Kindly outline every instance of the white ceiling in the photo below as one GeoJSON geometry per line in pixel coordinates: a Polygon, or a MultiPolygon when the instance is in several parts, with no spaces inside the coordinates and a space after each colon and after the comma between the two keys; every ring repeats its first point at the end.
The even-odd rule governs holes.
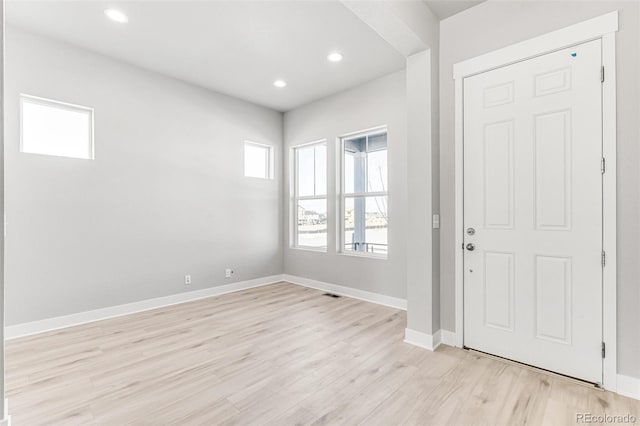
{"type": "Polygon", "coordinates": [[[425,0],[425,1],[434,14],[441,20],[461,12],[487,0],[472,1],[468,0],[425,0]]]}
{"type": "Polygon", "coordinates": [[[195,84],[281,111],[286,111],[314,100],[346,89],[403,68],[405,59],[377,34],[338,1],[119,1],[13,1],[6,2],[6,17],[9,24],[66,42],[195,84]],[[103,12],[107,8],[118,8],[130,18],[128,24],[118,24],[106,18],[103,12]],[[326,55],[335,50],[342,52],[345,59],[340,63],[328,63],[326,55]],[[285,89],[274,88],[272,82],[281,78],[289,84],[285,89]]]}

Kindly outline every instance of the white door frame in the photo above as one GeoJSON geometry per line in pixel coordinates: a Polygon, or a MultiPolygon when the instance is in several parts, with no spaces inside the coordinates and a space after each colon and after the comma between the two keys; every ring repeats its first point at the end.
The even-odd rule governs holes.
{"type": "Polygon", "coordinates": [[[616,290],[617,284],[616,261],[616,100],[615,33],[618,29],[618,10],[604,15],[458,63],[454,65],[455,93],[455,295],[455,346],[462,347],[464,342],[463,269],[463,243],[464,239],[463,224],[463,117],[463,78],[529,59],[589,41],[598,39],[602,39],[602,59],[605,72],[605,79],[602,86],[603,144],[603,155],[606,160],[606,171],[603,175],[603,249],[606,254],[606,264],[603,270],[603,341],[606,345],[606,356],[603,360],[603,386],[607,389],[615,392],[617,388],[616,343],[616,290]]]}

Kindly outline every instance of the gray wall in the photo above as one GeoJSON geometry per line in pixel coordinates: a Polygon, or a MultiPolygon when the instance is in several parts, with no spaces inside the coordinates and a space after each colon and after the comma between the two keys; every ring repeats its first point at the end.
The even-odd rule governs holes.
{"type": "Polygon", "coordinates": [[[441,243],[441,301],[442,329],[455,330],[454,305],[454,161],[454,91],[452,68],[455,63],[615,10],[620,9],[620,30],[617,34],[618,160],[618,372],[629,376],[640,377],[640,261],[640,216],[639,199],[640,191],[639,108],[640,42],[639,23],[640,12],[638,2],[509,2],[489,1],[441,22],[440,49],[440,94],[441,120],[440,145],[442,234],[441,243]]]}
{"type": "Polygon", "coordinates": [[[323,253],[291,248],[289,244],[289,226],[285,230],[284,273],[401,298],[406,298],[407,179],[405,167],[407,150],[406,131],[406,120],[405,71],[402,70],[369,83],[307,105],[286,113],[284,117],[285,153],[286,174],[284,206],[285,212],[285,223],[289,224],[290,206],[289,178],[291,174],[290,157],[292,147],[325,138],[328,145],[328,204],[329,220],[328,253],[323,253]],[[335,152],[338,146],[338,137],[347,133],[375,127],[381,125],[388,125],[389,197],[389,255],[387,260],[367,258],[337,254],[337,188],[339,184],[335,152]]]}
{"type": "MultiPolygon", "coordinates": [[[[1,418],[0,421],[6,418],[7,410],[5,398],[5,372],[4,328],[5,323],[4,270],[4,247],[5,245],[4,232],[0,232],[0,237],[0,376],[0,414],[1,418]]],[[[1,214],[0,217],[4,217],[4,149],[4,107],[0,102],[0,210],[1,214]]],[[[2,99],[4,94],[4,44],[5,38],[4,9],[5,5],[4,0],[0,0],[0,99],[2,99]]]]}
{"type": "Polygon", "coordinates": [[[6,324],[10,325],[282,273],[281,161],[282,114],[152,73],[102,56],[9,28],[7,33],[6,104],[6,208],[8,224],[6,267],[6,324]],[[20,92],[95,108],[95,161],[89,161],[19,153],[19,97],[20,92]],[[276,152],[276,180],[243,178],[243,144],[245,139],[274,145],[276,152]],[[224,267],[235,268],[234,279],[224,279],[224,267]],[[184,274],[192,274],[192,286],[184,286],[184,274]]]}

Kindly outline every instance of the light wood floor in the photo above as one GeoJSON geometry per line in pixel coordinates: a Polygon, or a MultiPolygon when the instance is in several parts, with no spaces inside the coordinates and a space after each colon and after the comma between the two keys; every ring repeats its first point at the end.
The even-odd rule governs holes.
{"type": "Polygon", "coordinates": [[[261,424],[282,425],[305,424],[393,425],[398,424],[576,424],[576,412],[640,415],[640,402],[502,361],[443,345],[434,353],[403,343],[405,312],[344,297],[337,299],[323,296],[321,292],[285,283],[277,284],[99,322],[7,342],[6,360],[9,407],[14,425],[60,424],[103,425],[140,424],[261,424]]]}

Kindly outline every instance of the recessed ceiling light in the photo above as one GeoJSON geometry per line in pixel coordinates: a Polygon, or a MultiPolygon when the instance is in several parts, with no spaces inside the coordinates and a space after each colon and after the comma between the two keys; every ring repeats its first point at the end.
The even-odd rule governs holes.
{"type": "Polygon", "coordinates": [[[128,17],[122,12],[118,10],[114,9],[106,9],[104,12],[106,16],[112,20],[117,22],[120,23],[127,23],[128,21],[128,17]]]}
{"type": "Polygon", "coordinates": [[[328,55],[327,58],[330,62],[339,62],[343,59],[343,55],[341,53],[335,52],[328,55]]]}
{"type": "Polygon", "coordinates": [[[287,86],[287,83],[283,80],[279,80],[281,79],[274,81],[273,85],[276,87],[281,88],[283,88],[287,86]]]}

